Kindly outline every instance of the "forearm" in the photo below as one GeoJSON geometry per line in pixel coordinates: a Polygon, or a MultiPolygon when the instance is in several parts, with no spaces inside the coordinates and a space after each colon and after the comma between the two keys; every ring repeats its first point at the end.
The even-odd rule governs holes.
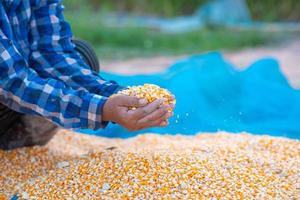
{"type": "Polygon", "coordinates": [[[28,67],[22,57],[15,49],[8,40],[1,39],[0,42],[0,102],[5,105],[16,111],[23,113],[40,115],[47,118],[65,128],[84,128],[97,129],[102,128],[107,124],[102,121],[102,110],[107,98],[99,95],[92,94],[83,90],[77,91],[68,86],[61,81],[49,78],[42,78],[33,70],[28,67]]]}
{"type": "Polygon", "coordinates": [[[75,90],[83,90],[92,93],[108,97],[122,87],[117,84],[113,82],[107,81],[102,78],[95,72],[89,69],[89,68],[75,52],[50,52],[44,51],[42,52],[38,51],[34,51],[30,60],[30,65],[40,74],[47,77],[56,79],[62,81],[69,86],[75,90]]]}

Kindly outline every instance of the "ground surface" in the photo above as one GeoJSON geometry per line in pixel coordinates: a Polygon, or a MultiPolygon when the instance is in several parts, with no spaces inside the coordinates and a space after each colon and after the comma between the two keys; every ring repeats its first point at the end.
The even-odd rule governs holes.
{"type": "Polygon", "coordinates": [[[175,136],[147,134],[128,139],[111,139],[87,135],[77,134],[66,131],[60,131],[46,147],[25,148],[4,152],[0,150],[1,161],[0,166],[0,200],[10,198],[13,194],[17,194],[24,199],[138,199],[225,199],[278,199],[295,200],[300,198],[300,141],[266,136],[257,136],[246,134],[230,134],[222,132],[211,134],[202,133],[194,136],[175,136]]]}
{"type": "MultiPolygon", "coordinates": [[[[248,66],[252,63],[261,58],[266,57],[271,57],[276,58],[279,62],[282,70],[286,75],[294,87],[300,88],[300,38],[290,41],[277,45],[266,47],[262,47],[247,49],[231,52],[224,52],[225,58],[232,62],[235,66],[243,68],[248,66]]],[[[143,58],[132,59],[124,61],[105,61],[101,62],[101,68],[106,71],[127,74],[151,73],[158,72],[163,70],[175,62],[179,59],[187,57],[188,56],[178,56],[176,57],[165,57],[143,58]]]]}
{"type": "MultiPolygon", "coordinates": [[[[214,134],[201,134],[193,137],[183,136],[170,136],[144,135],[125,140],[117,139],[110,139],[87,135],[83,135],[61,130],[46,147],[27,148],[6,152],[0,151],[1,160],[0,165],[0,200],[5,199],[17,193],[24,199],[28,197],[44,197],[44,199],[75,199],[74,195],[81,199],[133,199],[130,197],[166,197],[176,199],[188,199],[200,197],[207,199],[252,199],[300,199],[300,171],[300,141],[281,138],[275,138],[267,136],[253,136],[246,134],[233,135],[228,133],[214,134]]],[[[253,49],[247,49],[236,52],[225,52],[225,57],[239,67],[245,67],[261,57],[272,56],[279,60],[283,71],[294,86],[300,88],[300,65],[299,61],[300,39],[278,46],[253,49]]],[[[186,56],[180,57],[158,57],[149,59],[137,59],[119,62],[102,62],[102,69],[108,71],[127,74],[138,73],[151,73],[161,71],[177,60],[186,56]]]]}

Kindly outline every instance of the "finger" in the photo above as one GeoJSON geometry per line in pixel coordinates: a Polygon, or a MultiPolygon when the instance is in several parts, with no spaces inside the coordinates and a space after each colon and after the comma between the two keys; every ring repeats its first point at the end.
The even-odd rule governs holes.
{"type": "Polygon", "coordinates": [[[163,117],[162,115],[161,121],[163,122],[164,121],[168,122],[169,119],[172,115],[172,113],[167,112],[163,117]]]}
{"type": "Polygon", "coordinates": [[[164,104],[168,107],[167,108],[170,113],[173,112],[174,108],[174,105],[172,104],[164,104]]]}
{"type": "Polygon", "coordinates": [[[149,128],[154,127],[162,127],[167,126],[167,123],[163,121],[159,120],[155,120],[157,121],[153,121],[150,123],[143,125],[141,129],[149,128]]]}
{"type": "Polygon", "coordinates": [[[160,123],[162,124],[158,125],[161,127],[165,127],[169,125],[169,122],[168,121],[164,121],[160,123]]]}
{"type": "Polygon", "coordinates": [[[167,118],[171,118],[170,117],[174,116],[174,112],[170,111],[168,111],[168,113],[167,118]]]}
{"type": "Polygon", "coordinates": [[[118,105],[129,107],[139,107],[144,106],[148,103],[146,99],[138,99],[140,98],[124,95],[120,95],[116,98],[118,98],[118,101],[120,101],[120,104],[118,105]]]}
{"type": "Polygon", "coordinates": [[[175,105],[173,102],[171,105],[170,103],[170,108],[173,109],[174,109],[175,105]]]}
{"type": "Polygon", "coordinates": [[[144,123],[140,123],[140,125],[138,122],[138,126],[142,128],[141,129],[152,127],[161,126],[162,123],[167,120],[167,117],[168,113],[166,113],[166,114],[157,119],[153,121],[148,121],[144,123]]]}
{"type": "Polygon", "coordinates": [[[161,107],[161,106],[166,107],[163,105],[163,101],[162,99],[158,99],[153,102],[149,104],[144,107],[143,108],[143,116],[145,116],[155,111],[161,107]]]}
{"type": "Polygon", "coordinates": [[[175,96],[173,94],[171,97],[171,101],[174,101],[170,104],[171,108],[173,108],[175,107],[175,96]]]}
{"type": "Polygon", "coordinates": [[[168,114],[168,109],[164,106],[163,106],[159,108],[154,111],[148,115],[147,115],[144,117],[138,120],[138,124],[143,124],[150,121],[154,121],[161,118],[163,116],[167,114],[168,114]]]}
{"type": "Polygon", "coordinates": [[[168,101],[174,101],[175,100],[175,96],[173,94],[169,99],[168,101]]]}
{"type": "Polygon", "coordinates": [[[155,100],[155,101],[143,107],[137,108],[138,109],[127,111],[134,117],[132,118],[139,119],[140,119],[146,116],[147,115],[148,115],[156,110],[163,104],[163,100],[155,100]]]}

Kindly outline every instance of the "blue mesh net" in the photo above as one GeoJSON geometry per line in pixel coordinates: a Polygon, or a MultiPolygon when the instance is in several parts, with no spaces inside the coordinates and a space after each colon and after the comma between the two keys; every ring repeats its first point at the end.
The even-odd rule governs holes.
{"type": "Polygon", "coordinates": [[[85,133],[109,137],[118,137],[125,138],[134,136],[141,133],[177,134],[178,133],[190,135],[200,132],[215,132],[221,130],[232,132],[238,132],[245,131],[256,134],[267,134],[277,136],[283,136],[293,138],[300,138],[300,92],[290,86],[287,80],[282,73],[278,64],[275,59],[262,59],[256,62],[244,70],[239,70],[229,63],[225,61],[219,53],[211,53],[203,55],[197,55],[178,62],[162,73],[147,75],[138,75],[128,76],[105,73],[100,73],[104,78],[114,80],[123,85],[138,85],[146,83],[153,83],[168,89],[176,95],[177,103],[175,110],[175,115],[170,121],[170,125],[165,128],[152,128],[135,132],[129,132],[116,124],[111,124],[104,130],[95,131],[87,130],[82,131],[85,133]]]}

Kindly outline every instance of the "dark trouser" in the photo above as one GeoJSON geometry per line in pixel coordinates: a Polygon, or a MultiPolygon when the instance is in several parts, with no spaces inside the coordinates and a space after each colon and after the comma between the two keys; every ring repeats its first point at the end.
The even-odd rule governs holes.
{"type": "MultiPolygon", "coordinates": [[[[21,147],[37,145],[45,145],[55,134],[57,132],[58,126],[54,124],[48,120],[42,117],[38,116],[25,115],[14,111],[8,108],[0,103],[0,149],[4,149],[6,150],[13,149],[21,147]]],[[[84,60],[94,71],[99,72],[99,65],[97,57],[95,53],[91,47],[86,42],[77,39],[72,41],[74,42],[76,51],[81,55],[84,60]]]]}
{"type": "Polygon", "coordinates": [[[57,130],[58,126],[49,121],[42,117],[38,116],[34,116],[21,114],[14,111],[8,108],[1,104],[0,105],[0,145],[0,149],[6,149],[4,150],[12,149],[20,147],[38,145],[43,145],[47,143],[55,134],[57,130]]]}

